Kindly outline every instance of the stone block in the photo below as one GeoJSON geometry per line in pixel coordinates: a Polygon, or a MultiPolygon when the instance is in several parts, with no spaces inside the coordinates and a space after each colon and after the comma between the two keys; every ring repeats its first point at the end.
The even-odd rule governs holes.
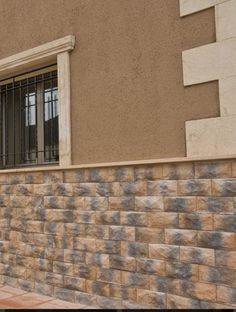
{"type": "Polygon", "coordinates": [[[64,182],[67,183],[77,183],[88,182],[89,180],[89,170],[87,169],[76,169],[72,170],[68,170],[64,172],[64,182]]]}
{"type": "Polygon", "coordinates": [[[134,242],[121,242],[121,256],[138,257],[148,257],[148,244],[144,243],[134,242]]]}
{"type": "Polygon", "coordinates": [[[34,282],[27,280],[22,279],[18,279],[18,287],[23,290],[30,292],[32,292],[34,289],[34,282]]]}
{"type": "Polygon", "coordinates": [[[109,238],[113,240],[122,241],[135,241],[135,227],[121,226],[110,226],[109,231],[109,238]]]}
{"type": "Polygon", "coordinates": [[[54,290],[52,285],[50,285],[42,283],[35,282],[35,292],[40,294],[42,295],[49,296],[53,296],[53,290],[54,290]]]}
{"type": "Polygon", "coordinates": [[[108,254],[92,253],[86,253],[86,264],[89,265],[101,267],[105,268],[109,268],[109,256],[108,254]]]}
{"type": "Polygon", "coordinates": [[[191,180],[182,180],[178,181],[178,195],[185,196],[206,196],[211,195],[211,181],[206,179],[199,180],[195,180],[193,179],[191,180]]]}
{"type": "Polygon", "coordinates": [[[180,250],[180,261],[183,262],[194,263],[198,264],[202,264],[212,266],[216,265],[215,264],[215,251],[212,249],[203,248],[191,247],[182,247],[181,245],[180,250]]]}
{"type": "MultiPolygon", "coordinates": [[[[54,192],[52,184],[37,184],[35,185],[28,185],[32,187],[33,187],[33,191],[34,195],[39,196],[53,196],[54,194],[54,192]]],[[[28,195],[26,194],[28,193],[24,194],[24,195],[28,195]]],[[[18,187],[20,186],[19,184],[18,187]]]]}
{"type": "Polygon", "coordinates": [[[51,272],[53,268],[53,265],[51,260],[36,258],[35,258],[33,267],[35,270],[51,272]]]}
{"type": "Polygon", "coordinates": [[[148,223],[149,227],[164,228],[178,228],[179,221],[178,219],[178,215],[177,213],[163,212],[153,212],[148,215],[148,223]]]}
{"type": "Polygon", "coordinates": [[[196,162],[195,165],[195,177],[198,179],[206,179],[223,178],[227,178],[231,177],[231,161],[217,161],[215,162],[210,161],[206,162],[196,162]]]}
{"type": "Polygon", "coordinates": [[[72,183],[73,191],[73,196],[96,196],[96,183],[74,183],[73,185],[72,183]]]}
{"type": "Polygon", "coordinates": [[[154,259],[163,260],[178,260],[180,256],[180,248],[177,246],[162,244],[149,244],[149,257],[154,259]]]}
{"type": "Polygon", "coordinates": [[[74,218],[73,216],[73,212],[72,210],[56,209],[47,209],[46,211],[46,215],[47,221],[58,222],[67,222],[72,223],[74,218]]]}
{"type": "Polygon", "coordinates": [[[132,287],[136,288],[149,289],[149,276],[144,274],[139,273],[123,272],[122,270],[121,275],[122,285],[126,286],[127,287],[132,287]]]}
{"type": "Polygon", "coordinates": [[[141,227],[135,227],[135,237],[137,242],[148,243],[164,243],[165,238],[164,235],[164,229],[160,229],[141,227]]]}
{"type": "Polygon", "coordinates": [[[163,179],[178,180],[193,179],[194,177],[194,164],[190,162],[185,162],[187,163],[179,163],[163,164],[163,179]]]}
{"type": "Polygon", "coordinates": [[[98,224],[102,224],[119,225],[120,223],[120,212],[114,211],[107,211],[105,212],[96,212],[96,223],[98,224]]]}
{"type": "Polygon", "coordinates": [[[133,196],[131,195],[140,196],[146,196],[147,194],[147,182],[145,181],[139,180],[141,181],[129,182],[121,182],[120,184],[122,189],[122,193],[126,196],[133,196]]]}
{"type": "Polygon", "coordinates": [[[164,210],[168,212],[179,212],[188,213],[195,212],[196,210],[196,197],[165,197],[164,200],[164,210]]]}
{"type": "Polygon", "coordinates": [[[100,308],[107,309],[121,309],[122,307],[121,300],[115,298],[111,298],[100,296],[98,296],[97,299],[97,303],[100,308]]]}
{"type": "Polygon", "coordinates": [[[54,286],[62,286],[63,284],[63,275],[49,272],[46,272],[45,275],[45,279],[46,283],[54,286]]]}
{"type": "Polygon", "coordinates": [[[55,196],[73,196],[74,192],[73,194],[73,185],[70,183],[55,183],[57,184],[53,184],[53,192],[55,196]]]}
{"type": "Polygon", "coordinates": [[[135,210],[140,212],[163,211],[164,207],[163,206],[163,198],[160,196],[146,196],[144,197],[135,197],[135,210]]]}
{"type": "Polygon", "coordinates": [[[234,212],[233,198],[229,197],[198,197],[197,200],[197,212],[200,213],[207,213],[226,214],[233,214],[234,212]]]}
{"type": "Polygon", "coordinates": [[[197,234],[198,232],[194,230],[190,230],[174,229],[165,229],[165,243],[168,244],[173,245],[196,246],[197,244],[197,234]]]}
{"type": "Polygon", "coordinates": [[[219,302],[224,302],[222,303],[236,305],[236,289],[234,288],[227,287],[219,285],[217,287],[217,298],[219,302]]]}
{"type": "Polygon", "coordinates": [[[111,195],[113,195],[112,183],[106,182],[99,182],[101,183],[96,183],[96,196],[107,197],[111,195]]]}
{"type": "Polygon", "coordinates": [[[131,165],[130,167],[121,167],[115,168],[115,173],[116,181],[123,182],[130,182],[134,180],[134,169],[131,165]]]}
{"type": "Polygon", "coordinates": [[[80,237],[74,237],[74,249],[86,252],[95,252],[96,250],[96,241],[95,239],[80,237]]]}
{"type": "Polygon", "coordinates": [[[99,281],[94,281],[86,280],[86,288],[88,293],[101,296],[109,296],[110,294],[110,288],[108,283],[101,282],[99,281]]]}
{"type": "Polygon", "coordinates": [[[85,234],[85,226],[84,224],[72,223],[65,223],[64,225],[65,231],[68,235],[77,236],[84,236],[85,234]]]}
{"type": "Polygon", "coordinates": [[[150,196],[176,196],[177,194],[177,181],[165,180],[158,180],[156,181],[148,181],[147,186],[147,195],[150,196]]]}
{"type": "Polygon", "coordinates": [[[109,197],[109,209],[112,210],[116,210],[131,211],[135,209],[134,198],[132,197],[109,197]]]}
{"type": "Polygon", "coordinates": [[[96,222],[96,216],[95,212],[91,211],[79,211],[75,210],[73,216],[74,214],[74,222],[81,224],[95,224],[96,222]]]}
{"type": "Polygon", "coordinates": [[[108,269],[101,268],[97,268],[97,281],[99,281],[116,284],[120,284],[121,282],[121,274],[120,270],[108,269]]]}
{"type": "Polygon", "coordinates": [[[34,190],[34,186],[32,185],[22,184],[18,184],[17,186],[16,184],[15,191],[15,195],[24,196],[30,196],[34,194],[34,195],[38,195],[34,190]]]}
{"type": "Polygon", "coordinates": [[[165,276],[165,262],[162,260],[156,260],[144,258],[137,258],[137,272],[147,274],[153,274],[161,276],[165,276]]]}
{"type": "Polygon", "coordinates": [[[10,173],[8,176],[8,180],[9,184],[25,184],[25,174],[23,173],[10,173]]]}
{"type": "Polygon", "coordinates": [[[117,255],[110,255],[110,268],[115,269],[117,269],[123,271],[128,271],[132,272],[136,271],[136,259],[133,257],[124,257],[117,255]]]}
{"type": "Polygon", "coordinates": [[[119,298],[125,300],[127,300],[136,301],[137,295],[137,291],[135,288],[131,288],[119,285],[120,284],[111,284],[110,287],[110,293],[111,297],[114,297],[119,298]]]}
{"type": "Polygon", "coordinates": [[[44,222],[40,221],[27,221],[25,231],[29,233],[43,233],[44,231],[44,222]]]}
{"type": "Polygon", "coordinates": [[[198,233],[198,245],[201,247],[207,248],[222,249],[235,250],[235,244],[234,234],[232,233],[218,232],[214,232],[202,231],[198,233]]]}
{"type": "Polygon", "coordinates": [[[31,173],[26,173],[25,176],[25,183],[28,184],[43,184],[44,182],[44,177],[43,172],[29,172],[31,173]]]}
{"type": "Polygon", "coordinates": [[[162,179],[163,174],[162,173],[162,165],[144,165],[140,166],[134,167],[134,179],[137,180],[153,180],[162,179]]]}
{"type": "Polygon", "coordinates": [[[49,170],[51,171],[45,171],[44,174],[44,183],[49,184],[59,183],[63,183],[63,171],[53,171],[49,170]]]}
{"type": "Polygon", "coordinates": [[[202,230],[213,230],[213,219],[212,214],[200,214],[180,213],[179,216],[179,227],[183,229],[202,230]]]}
{"type": "Polygon", "coordinates": [[[74,265],[74,275],[79,277],[82,278],[92,280],[96,280],[96,275],[97,273],[96,268],[89,264],[90,265],[84,264],[79,263],[74,265]]]}
{"type": "Polygon", "coordinates": [[[116,172],[115,168],[111,168],[108,167],[104,168],[94,168],[90,169],[90,180],[93,182],[112,182],[116,181],[116,172]]]}
{"type": "Polygon", "coordinates": [[[200,309],[201,307],[199,300],[195,300],[190,298],[183,297],[170,294],[167,294],[167,309],[200,309]]]}
{"type": "Polygon", "coordinates": [[[68,248],[72,249],[73,247],[73,236],[65,235],[61,234],[63,235],[55,235],[54,238],[54,246],[55,248],[64,249],[68,248]]]}
{"type": "Polygon", "coordinates": [[[212,180],[212,195],[217,196],[227,197],[230,196],[236,196],[236,179],[216,179],[212,180]]]}
{"type": "Polygon", "coordinates": [[[44,205],[45,209],[64,209],[65,206],[64,201],[64,197],[62,196],[45,196],[44,199],[44,205]]]}
{"type": "Polygon", "coordinates": [[[120,254],[121,250],[120,241],[106,240],[96,240],[96,250],[98,253],[109,254],[120,254]]]}
{"type": "Polygon", "coordinates": [[[166,272],[167,276],[174,278],[184,279],[188,280],[197,281],[198,279],[198,265],[194,264],[186,264],[177,262],[173,263],[167,262],[166,265],[166,272]]]}
{"type": "Polygon", "coordinates": [[[138,289],[137,292],[137,301],[139,304],[143,304],[148,306],[151,308],[155,308],[164,309],[166,306],[166,294],[158,292],[149,291],[149,290],[138,289]]]}
{"type": "Polygon", "coordinates": [[[85,227],[85,233],[86,237],[102,239],[109,239],[109,226],[104,225],[86,224],[85,227]]]}
{"type": "Polygon", "coordinates": [[[47,248],[44,248],[44,256],[47,260],[48,259],[55,261],[63,262],[64,260],[64,249],[55,248],[55,247],[53,248],[49,247],[45,247],[47,248]]]}
{"type": "Polygon", "coordinates": [[[75,303],[77,303],[90,306],[96,306],[97,304],[97,296],[95,295],[93,295],[82,292],[75,291],[75,303]]]}
{"type": "Polygon", "coordinates": [[[57,261],[54,261],[53,264],[53,272],[56,273],[66,275],[73,275],[73,265],[70,263],[61,262],[57,261]]]}
{"type": "Polygon", "coordinates": [[[80,263],[84,263],[85,261],[85,252],[77,250],[71,249],[64,249],[64,260],[65,262],[76,263],[74,264],[80,263]]]}
{"type": "Polygon", "coordinates": [[[214,229],[217,231],[234,232],[236,232],[236,215],[214,215],[214,229]]]}
{"type": "Polygon", "coordinates": [[[88,210],[92,210],[107,211],[108,209],[108,198],[106,197],[85,197],[85,209],[88,210]]]}
{"type": "Polygon", "coordinates": [[[71,209],[84,210],[85,208],[85,199],[82,197],[64,197],[64,208],[67,209],[71,209]]]}
{"type": "Polygon", "coordinates": [[[54,287],[54,297],[55,297],[62,300],[72,302],[76,301],[75,300],[75,292],[72,290],[64,288],[54,287]]]}
{"type": "Polygon", "coordinates": [[[236,270],[229,269],[224,267],[211,267],[200,265],[199,268],[199,280],[205,282],[217,284],[220,284],[234,288],[236,288],[236,270]]]}
{"type": "Polygon", "coordinates": [[[135,226],[147,226],[148,218],[147,219],[147,214],[142,212],[120,212],[120,221],[122,225],[135,226]]]}
{"type": "Polygon", "coordinates": [[[45,222],[44,225],[44,232],[49,234],[55,234],[59,233],[62,234],[65,232],[65,224],[61,222],[49,221],[51,222],[45,222]]]}
{"type": "Polygon", "coordinates": [[[215,250],[216,266],[223,267],[227,267],[230,269],[235,269],[236,271],[236,251],[231,251],[219,250],[215,250]]]}
{"type": "Polygon", "coordinates": [[[64,276],[64,285],[66,288],[80,291],[85,292],[86,290],[86,281],[85,279],[72,276],[64,276]]]}

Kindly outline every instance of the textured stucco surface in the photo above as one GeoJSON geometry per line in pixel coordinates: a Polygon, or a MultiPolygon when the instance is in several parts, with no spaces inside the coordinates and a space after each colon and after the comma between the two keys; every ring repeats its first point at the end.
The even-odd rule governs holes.
{"type": "Polygon", "coordinates": [[[69,34],[74,34],[77,40],[75,49],[71,55],[72,117],[72,156],[74,164],[98,162],[185,156],[184,121],[219,116],[218,84],[214,82],[186,88],[183,88],[181,51],[215,41],[214,9],[210,9],[181,19],[179,15],[179,4],[177,0],[71,0],[67,1],[57,0],[0,0],[0,41],[0,58],[8,56],[69,34]]]}

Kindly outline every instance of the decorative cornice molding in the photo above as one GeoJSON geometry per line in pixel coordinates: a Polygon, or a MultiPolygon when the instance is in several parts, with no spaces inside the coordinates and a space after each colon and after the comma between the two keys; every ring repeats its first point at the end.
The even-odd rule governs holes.
{"type": "Polygon", "coordinates": [[[68,52],[74,49],[75,43],[75,37],[71,35],[49,42],[28,50],[7,57],[0,60],[0,77],[11,70],[17,70],[17,69],[27,65],[38,61],[43,59],[54,58],[56,61],[56,57],[59,53],[68,52]]]}

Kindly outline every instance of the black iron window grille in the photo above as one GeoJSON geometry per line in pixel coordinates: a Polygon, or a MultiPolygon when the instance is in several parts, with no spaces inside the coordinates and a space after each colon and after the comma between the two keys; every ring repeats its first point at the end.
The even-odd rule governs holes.
{"type": "Polygon", "coordinates": [[[39,70],[25,73],[0,82],[0,168],[11,168],[20,166],[41,165],[51,163],[58,163],[59,159],[59,146],[58,123],[59,114],[58,99],[58,93],[57,72],[56,65],[42,68],[39,70]]]}

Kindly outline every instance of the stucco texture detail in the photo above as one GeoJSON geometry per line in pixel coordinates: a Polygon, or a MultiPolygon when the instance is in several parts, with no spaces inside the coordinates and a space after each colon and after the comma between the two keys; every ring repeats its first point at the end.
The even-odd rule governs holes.
{"type": "Polygon", "coordinates": [[[183,84],[181,54],[183,50],[215,41],[214,10],[210,9],[182,19],[179,16],[179,2],[175,0],[72,0],[68,1],[58,0],[0,0],[1,27],[0,38],[2,43],[0,47],[0,59],[70,34],[76,36],[76,46],[71,55],[71,74],[72,164],[78,164],[185,156],[185,133],[184,124],[186,120],[206,118],[219,116],[218,87],[216,81],[184,89],[183,84]]]}
{"type": "Polygon", "coordinates": [[[236,195],[236,162],[232,160],[222,161],[196,162],[116,167],[10,174],[0,174],[0,225],[0,283],[78,303],[106,308],[151,308],[216,309],[236,307],[236,243],[235,239],[236,229],[235,199],[236,195]]]}

